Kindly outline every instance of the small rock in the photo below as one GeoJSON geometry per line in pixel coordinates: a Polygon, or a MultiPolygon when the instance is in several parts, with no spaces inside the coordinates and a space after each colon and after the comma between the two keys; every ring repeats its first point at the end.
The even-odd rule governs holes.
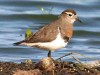
{"type": "Polygon", "coordinates": [[[27,64],[32,64],[32,60],[30,59],[28,59],[23,62],[27,64]]]}
{"type": "Polygon", "coordinates": [[[44,58],[41,60],[36,64],[36,68],[40,68],[38,69],[46,71],[51,71],[55,69],[55,67],[54,60],[52,58],[48,57],[44,58]]]}

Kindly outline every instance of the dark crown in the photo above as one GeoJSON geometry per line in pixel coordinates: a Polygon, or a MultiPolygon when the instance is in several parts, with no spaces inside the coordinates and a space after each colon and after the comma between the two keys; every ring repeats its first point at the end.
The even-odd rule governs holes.
{"type": "Polygon", "coordinates": [[[66,9],[68,10],[64,10],[61,14],[65,14],[65,12],[70,12],[74,14],[75,16],[76,14],[76,12],[72,9],[66,9]]]}

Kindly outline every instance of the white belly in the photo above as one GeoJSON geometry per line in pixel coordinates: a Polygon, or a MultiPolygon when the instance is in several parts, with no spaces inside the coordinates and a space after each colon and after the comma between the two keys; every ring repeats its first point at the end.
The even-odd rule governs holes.
{"type": "Polygon", "coordinates": [[[58,33],[57,38],[54,40],[50,42],[46,42],[42,43],[44,42],[40,43],[41,42],[37,43],[23,43],[20,45],[25,45],[33,47],[37,47],[45,50],[55,51],[54,50],[62,48],[66,46],[68,42],[65,42],[63,38],[62,38],[60,33],[58,33]]]}

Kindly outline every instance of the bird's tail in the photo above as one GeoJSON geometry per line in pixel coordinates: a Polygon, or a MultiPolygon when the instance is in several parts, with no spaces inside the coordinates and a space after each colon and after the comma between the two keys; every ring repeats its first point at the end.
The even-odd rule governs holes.
{"type": "Polygon", "coordinates": [[[24,42],[26,41],[23,40],[15,43],[12,44],[15,46],[19,45],[24,42]]]}

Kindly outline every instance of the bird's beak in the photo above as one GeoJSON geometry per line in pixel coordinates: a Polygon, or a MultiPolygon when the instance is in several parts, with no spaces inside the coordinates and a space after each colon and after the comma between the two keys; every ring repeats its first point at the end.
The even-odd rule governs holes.
{"type": "Polygon", "coordinates": [[[77,21],[81,23],[83,22],[78,18],[77,17],[77,21]]]}

